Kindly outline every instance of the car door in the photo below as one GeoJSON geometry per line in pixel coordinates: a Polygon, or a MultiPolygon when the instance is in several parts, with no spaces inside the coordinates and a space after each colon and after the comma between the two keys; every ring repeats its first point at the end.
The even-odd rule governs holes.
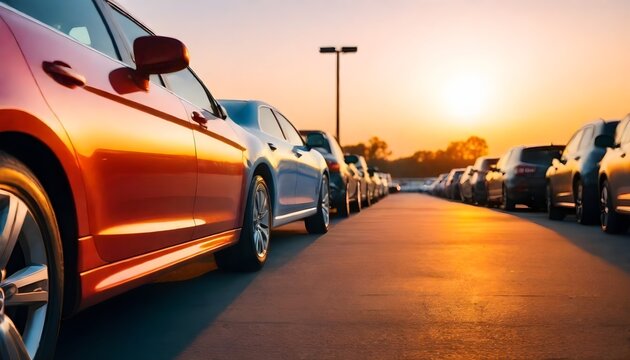
{"type": "Polygon", "coordinates": [[[151,83],[149,91],[141,90],[130,77],[132,64],[121,62],[121,56],[127,50],[111,38],[115,31],[102,15],[107,8],[96,8],[100,2],[72,0],[61,1],[49,0],[45,5],[29,6],[30,1],[8,1],[12,5],[43,23],[38,25],[16,14],[3,17],[11,27],[43,95],[63,125],[76,152],[77,160],[84,177],[89,218],[89,231],[103,260],[115,261],[191,240],[194,225],[192,215],[197,177],[193,134],[179,99],[160,86],[151,83]]]}
{"type": "Polygon", "coordinates": [[[496,165],[496,169],[489,172],[487,176],[488,184],[488,197],[494,200],[501,197],[502,191],[503,172],[505,171],[507,160],[510,156],[513,150],[510,150],[500,158],[496,165]]]}
{"type": "Polygon", "coordinates": [[[570,206],[574,203],[572,188],[572,180],[574,169],[576,169],[579,158],[578,154],[580,142],[584,134],[584,130],[580,128],[572,137],[567,144],[559,160],[553,160],[552,165],[556,174],[550,179],[553,193],[554,193],[554,203],[558,204],[562,204],[570,206]]]}
{"type": "Polygon", "coordinates": [[[221,117],[219,107],[203,84],[189,68],[178,72],[164,75],[164,79],[168,88],[180,97],[189,117],[193,121],[194,136],[197,154],[197,168],[198,176],[196,196],[193,215],[196,226],[192,238],[201,238],[241,227],[244,200],[249,186],[245,181],[245,165],[243,159],[245,147],[231,126],[221,117]]]}
{"type": "Polygon", "coordinates": [[[317,206],[317,202],[319,198],[320,188],[322,173],[320,166],[321,155],[314,150],[307,149],[299,133],[290,122],[289,120],[280,113],[274,110],[274,113],[288,141],[292,147],[292,152],[296,159],[297,173],[297,177],[295,195],[295,203],[299,210],[303,210],[317,206]]]}
{"type": "Polygon", "coordinates": [[[610,178],[610,183],[612,187],[612,192],[616,198],[616,203],[617,211],[626,213],[630,213],[630,124],[626,125],[620,138],[618,147],[612,149],[613,153],[613,159],[609,167],[611,169],[610,178]]]}
{"type": "Polygon", "coordinates": [[[271,108],[267,106],[259,106],[258,111],[258,119],[261,131],[259,135],[261,139],[271,150],[269,154],[270,159],[275,176],[277,182],[275,192],[276,199],[274,212],[276,217],[286,215],[296,211],[296,189],[298,168],[297,167],[297,158],[293,151],[293,146],[287,141],[278,121],[271,108]]]}

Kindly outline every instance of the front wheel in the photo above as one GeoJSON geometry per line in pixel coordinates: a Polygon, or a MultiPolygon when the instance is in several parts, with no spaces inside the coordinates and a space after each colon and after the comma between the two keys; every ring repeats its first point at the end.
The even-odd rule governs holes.
{"type": "Polygon", "coordinates": [[[0,345],[0,359],[49,359],[54,352],[61,317],[63,286],[63,259],[60,233],[52,205],[43,187],[29,169],[16,159],[4,153],[0,153],[0,345]]]}
{"type": "Polygon", "coordinates": [[[323,234],[328,232],[330,220],[330,215],[329,184],[327,176],[323,176],[317,210],[317,213],[305,219],[305,226],[308,233],[313,234],[323,234]]]}
{"type": "Polygon", "coordinates": [[[592,196],[587,196],[584,185],[581,180],[578,180],[574,189],[574,198],[575,204],[576,218],[577,222],[583,225],[590,225],[596,223],[598,219],[597,208],[597,204],[595,200],[592,196]]]}
{"type": "Polygon", "coordinates": [[[339,216],[344,218],[349,217],[350,213],[350,202],[348,190],[348,186],[346,185],[344,192],[339,200],[336,205],[337,212],[339,216]]]}
{"type": "Polygon", "coordinates": [[[257,271],[261,269],[267,260],[271,234],[272,214],[272,207],[268,188],[262,176],[256,175],[252,182],[248,196],[243,224],[241,231],[239,242],[235,245],[221,251],[216,254],[216,260],[219,267],[227,270],[246,271],[257,271]]]}
{"type": "Polygon", "coordinates": [[[626,217],[616,212],[613,203],[610,185],[608,181],[604,180],[601,187],[600,194],[600,212],[601,228],[604,232],[614,234],[623,233],[627,231],[629,223],[626,217]]]}
{"type": "Polygon", "coordinates": [[[357,200],[353,202],[352,207],[352,211],[357,213],[362,211],[362,204],[361,197],[362,199],[361,187],[360,182],[358,185],[357,183],[356,199],[357,200]]]}

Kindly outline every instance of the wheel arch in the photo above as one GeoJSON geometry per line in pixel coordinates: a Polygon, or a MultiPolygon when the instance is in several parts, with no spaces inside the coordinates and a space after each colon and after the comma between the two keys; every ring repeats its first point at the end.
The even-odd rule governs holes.
{"type": "Polygon", "coordinates": [[[78,248],[79,228],[75,198],[71,185],[65,170],[58,156],[45,144],[36,138],[28,134],[16,132],[0,132],[0,150],[16,158],[32,171],[45,190],[51,201],[58,222],[62,240],[64,275],[64,305],[63,314],[68,315],[74,312],[79,302],[80,290],[80,284],[78,272],[78,248]]]}

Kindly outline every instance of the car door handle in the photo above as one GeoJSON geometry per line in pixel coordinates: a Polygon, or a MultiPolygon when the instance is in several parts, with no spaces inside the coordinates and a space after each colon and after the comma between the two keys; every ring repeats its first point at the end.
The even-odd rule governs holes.
{"type": "Polygon", "coordinates": [[[206,117],[202,114],[200,113],[201,112],[193,111],[191,116],[192,120],[196,122],[201,125],[201,126],[206,127],[207,121],[208,121],[206,117]]]}
{"type": "Polygon", "coordinates": [[[298,151],[294,151],[294,155],[298,158],[300,158],[304,155],[298,151]]]}
{"type": "Polygon", "coordinates": [[[626,156],[626,153],[622,153],[621,156],[623,158],[627,157],[626,156]]]}
{"type": "Polygon", "coordinates": [[[577,161],[581,159],[581,156],[577,156],[573,159],[577,161]]]}
{"type": "Polygon", "coordinates": [[[47,62],[49,61],[44,61],[42,65],[44,71],[50,75],[53,79],[63,85],[68,87],[73,88],[77,86],[84,86],[86,83],[86,78],[82,75],[73,70],[69,65],[63,62],[59,61],[47,62]]]}
{"type": "Polygon", "coordinates": [[[273,151],[276,151],[277,149],[277,147],[272,143],[268,143],[269,148],[273,151]]]}

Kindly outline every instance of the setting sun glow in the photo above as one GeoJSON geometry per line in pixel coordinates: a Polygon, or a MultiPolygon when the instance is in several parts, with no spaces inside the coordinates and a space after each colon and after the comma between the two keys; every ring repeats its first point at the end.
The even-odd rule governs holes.
{"type": "Polygon", "coordinates": [[[461,122],[468,122],[476,120],[487,104],[487,87],[482,78],[478,76],[467,75],[454,77],[445,82],[442,93],[444,105],[448,113],[461,122]]]}

